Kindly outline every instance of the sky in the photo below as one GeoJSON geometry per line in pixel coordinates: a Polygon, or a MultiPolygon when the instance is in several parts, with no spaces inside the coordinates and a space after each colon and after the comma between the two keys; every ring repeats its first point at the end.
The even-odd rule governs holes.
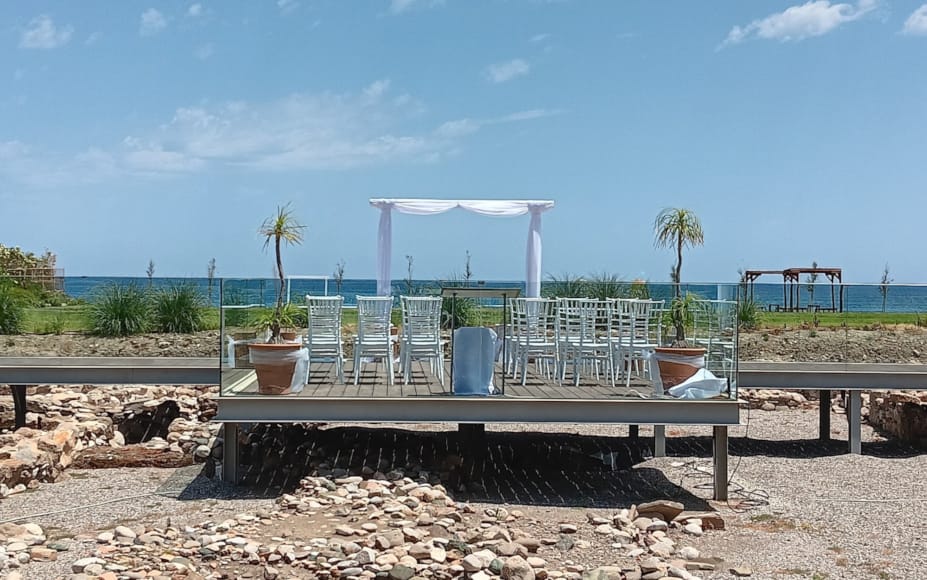
{"type": "MultiPolygon", "coordinates": [[[[922,241],[927,205],[927,9],[924,0],[662,2],[594,0],[340,0],[48,2],[36,1],[0,4],[0,244],[56,253],[66,275],[143,275],[151,259],[157,276],[204,276],[211,257],[222,277],[266,277],[273,273],[273,257],[263,251],[258,226],[286,202],[307,229],[303,245],[283,249],[287,274],[330,274],[343,259],[347,278],[374,278],[378,212],[367,203],[372,197],[425,197],[449,199],[552,199],[557,206],[543,216],[544,274],[556,276],[609,272],[627,279],[668,280],[674,252],[654,247],[653,220],[663,207],[687,207],[701,216],[706,244],[685,252],[683,282],[736,281],[740,268],[841,267],[848,282],[877,282],[887,263],[895,282],[927,282],[922,241]]],[[[523,279],[528,218],[488,218],[457,211],[438,216],[393,216],[393,275],[402,278],[411,255],[416,279],[460,274],[468,251],[476,279],[523,279]]]]}

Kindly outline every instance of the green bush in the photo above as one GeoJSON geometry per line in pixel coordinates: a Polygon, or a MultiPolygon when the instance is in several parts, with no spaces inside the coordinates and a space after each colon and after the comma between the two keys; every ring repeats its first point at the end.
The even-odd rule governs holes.
{"type": "Polygon", "coordinates": [[[445,328],[456,328],[472,326],[477,326],[481,322],[480,317],[479,305],[475,299],[467,298],[457,298],[455,303],[455,299],[446,296],[442,302],[442,327],[445,328]]]}
{"type": "Polygon", "coordinates": [[[60,335],[64,332],[65,323],[64,318],[59,314],[44,322],[38,332],[40,334],[49,334],[60,335]]]}
{"type": "Polygon", "coordinates": [[[102,288],[93,300],[90,310],[90,318],[92,331],[96,334],[103,336],[127,336],[144,332],[148,329],[151,313],[150,301],[145,292],[133,284],[127,285],[111,284],[102,288]]]}
{"type": "Polygon", "coordinates": [[[17,334],[21,332],[25,313],[22,303],[14,292],[14,288],[9,284],[0,282],[0,334],[17,334]]]}
{"type": "Polygon", "coordinates": [[[187,284],[178,284],[159,291],[154,295],[152,312],[154,329],[159,332],[180,333],[192,333],[201,330],[204,326],[203,308],[205,307],[205,301],[202,295],[194,286],[187,284]]]}
{"type": "Polygon", "coordinates": [[[758,327],[760,322],[760,308],[759,303],[754,299],[749,298],[745,299],[741,299],[738,305],[737,315],[740,328],[747,329],[754,329],[758,327]]]}

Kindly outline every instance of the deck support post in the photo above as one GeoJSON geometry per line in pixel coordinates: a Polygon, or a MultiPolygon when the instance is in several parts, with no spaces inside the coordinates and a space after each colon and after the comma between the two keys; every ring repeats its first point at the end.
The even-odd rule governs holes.
{"type": "Polygon", "coordinates": [[[240,456],[239,441],[239,424],[227,422],[223,424],[223,446],[222,469],[222,480],[229,483],[237,484],[239,480],[239,460],[240,456]]]}
{"type": "Polygon", "coordinates": [[[713,453],[714,475],[714,500],[719,501],[726,501],[728,498],[728,430],[727,426],[713,426],[713,453]]]}
{"type": "Polygon", "coordinates": [[[831,411],[831,390],[819,390],[819,441],[830,441],[831,411]]]}
{"type": "Polygon", "coordinates": [[[27,408],[26,391],[27,385],[10,385],[14,407],[14,424],[15,430],[26,426],[26,418],[27,408]]]}
{"type": "Polygon", "coordinates": [[[666,446],[665,425],[653,425],[654,433],[654,457],[666,457],[666,446]]]}
{"type": "Polygon", "coordinates": [[[861,391],[852,389],[849,393],[849,404],[846,410],[847,415],[849,435],[849,452],[853,454],[861,454],[861,391]]]}

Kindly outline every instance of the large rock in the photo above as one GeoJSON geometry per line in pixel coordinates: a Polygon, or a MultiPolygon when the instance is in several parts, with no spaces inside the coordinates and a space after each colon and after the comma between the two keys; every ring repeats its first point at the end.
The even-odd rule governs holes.
{"type": "Polygon", "coordinates": [[[621,568],[616,566],[602,566],[589,571],[585,571],[582,576],[583,580],[624,580],[626,577],[625,571],[621,568]]]}
{"type": "Polygon", "coordinates": [[[522,556],[514,556],[505,560],[501,573],[502,580],[535,580],[535,575],[534,570],[522,556]]]}
{"type": "Polygon", "coordinates": [[[637,511],[640,517],[657,518],[667,522],[671,521],[684,511],[684,505],[678,502],[666,500],[658,500],[656,501],[644,503],[637,506],[637,511]]]}

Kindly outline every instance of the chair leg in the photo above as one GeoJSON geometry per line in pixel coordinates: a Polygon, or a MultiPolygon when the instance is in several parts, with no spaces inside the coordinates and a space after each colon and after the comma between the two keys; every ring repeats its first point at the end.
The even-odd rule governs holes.
{"type": "Polygon", "coordinates": [[[392,386],[394,383],[394,363],[391,349],[388,354],[385,358],[387,367],[388,378],[388,385],[392,386]]]}

